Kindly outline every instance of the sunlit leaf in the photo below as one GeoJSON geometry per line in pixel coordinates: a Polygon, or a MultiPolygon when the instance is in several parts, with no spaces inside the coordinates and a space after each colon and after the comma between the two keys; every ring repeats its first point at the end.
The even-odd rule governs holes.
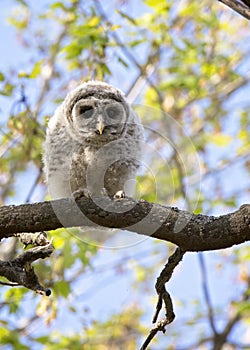
{"type": "Polygon", "coordinates": [[[53,287],[53,290],[59,295],[64,296],[62,297],[67,297],[70,292],[70,286],[68,282],[64,281],[59,281],[55,282],[55,283],[53,287]]]}
{"type": "Polygon", "coordinates": [[[41,67],[43,62],[42,60],[37,62],[36,63],[33,68],[30,74],[30,78],[34,78],[33,79],[37,77],[41,72],[41,67]]]}
{"type": "Polygon", "coordinates": [[[231,143],[232,139],[233,138],[229,135],[221,134],[209,134],[211,135],[207,135],[208,140],[216,145],[220,147],[224,147],[229,145],[231,143]]]}

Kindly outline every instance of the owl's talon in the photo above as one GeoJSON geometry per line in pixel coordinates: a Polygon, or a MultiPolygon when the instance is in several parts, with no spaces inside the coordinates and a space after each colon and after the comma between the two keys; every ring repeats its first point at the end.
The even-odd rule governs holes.
{"type": "Polygon", "coordinates": [[[122,190],[118,191],[117,191],[114,196],[113,198],[116,199],[120,199],[125,198],[125,192],[122,190]]]}
{"type": "Polygon", "coordinates": [[[107,197],[108,196],[108,192],[107,192],[106,188],[102,188],[100,192],[101,197],[107,197]]]}
{"type": "Polygon", "coordinates": [[[90,193],[87,188],[79,188],[79,189],[73,192],[72,195],[75,200],[80,199],[82,197],[88,198],[89,200],[90,196],[90,193]]]}

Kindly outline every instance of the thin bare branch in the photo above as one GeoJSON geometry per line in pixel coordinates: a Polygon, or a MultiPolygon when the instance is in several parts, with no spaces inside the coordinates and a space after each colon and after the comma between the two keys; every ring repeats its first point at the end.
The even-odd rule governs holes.
{"type": "Polygon", "coordinates": [[[210,326],[214,335],[217,335],[217,332],[214,319],[214,314],[212,304],[208,287],[208,283],[206,267],[205,262],[204,254],[200,253],[199,252],[198,257],[201,272],[202,282],[202,288],[204,296],[205,301],[207,306],[208,312],[208,317],[210,326]]]}
{"type": "MultiPolygon", "coordinates": [[[[232,330],[241,319],[242,317],[242,310],[236,306],[235,310],[232,313],[229,317],[228,321],[225,326],[223,330],[218,334],[214,336],[213,342],[213,346],[212,350],[221,350],[223,349],[229,335],[232,330]]],[[[241,301],[243,302],[245,301],[249,301],[250,299],[249,291],[250,285],[250,278],[248,278],[248,282],[244,293],[243,293],[241,301]]]]}
{"type": "Polygon", "coordinates": [[[170,294],[166,291],[165,285],[171,278],[175,268],[179,263],[182,259],[185,253],[185,252],[178,247],[175,251],[169,258],[167,263],[161,272],[157,279],[155,287],[158,295],[158,300],[155,313],[153,317],[153,324],[157,321],[159,313],[162,308],[163,303],[165,307],[165,317],[154,326],[151,330],[148,336],[140,349],[141,350],[146,350],[148,346],[157,333],[157,332],[162,331],[164,334],[166,331],[166,326],[174,321],[175,315],[173,310],[173,306],[170,294]]]}

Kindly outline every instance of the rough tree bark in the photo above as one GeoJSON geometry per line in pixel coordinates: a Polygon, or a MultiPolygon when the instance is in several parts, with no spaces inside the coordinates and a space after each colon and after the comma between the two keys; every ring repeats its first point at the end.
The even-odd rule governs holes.
{"type": "Polygon", "coordinates": [[[75,202],[74,198],[63,199],[55,201],[45,202],[15,206],[5,206],[0,208],[0,238],[9,237],[22,232],[32,232],[52,230],[62,227],[71,227],[91,225],[97,224],[101,226],[112,228],[117,228],[127,230],[162,240],[171,242],[177,245],[182,249],[186,251],[201,251],[221,249],[245,242],[250,240],[250,204],[243,205],[235,212],[217,217],[198,214],[199,215],[191,214],[185,211],[174,208],[152,203],[142,200],[138,202],[130,198],[126,198],[114,201],[98,198],[89,199],[82,197],[75,202]]]}
{"type": "Polygon", "coordinates": [[[250,0],[240,0],[242,1],[234,0],[218,0],[218,1],[223,3],[234,11],[238,13],[242,16],[249,20],[250,20],[250,0]]]}

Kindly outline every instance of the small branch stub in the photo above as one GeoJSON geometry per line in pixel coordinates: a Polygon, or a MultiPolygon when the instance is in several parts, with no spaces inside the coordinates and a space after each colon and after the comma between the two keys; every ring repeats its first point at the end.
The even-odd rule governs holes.
{"type": "Polygon", "coordinates": [[[41,285],[37,276],[31,263],[38,259],[43,259],[49,257],[52,253],[54,249],[53,245],[46,239],[46,234],[37,233],[32,240],[29,233],[19,235],[24,239],[23,243],[26,245],[36,242],[39,242],[45,245],[43,245],[29,249],[10,261],[4,261],[0,260],[0,275],[8,279],[11,282],[0,282],[0,284],[10,286],[12,287],[17,286],[23,286],[29,289],[34,291],[39,294],[49,296],[51,293],[51,291],[41,285]]]}

